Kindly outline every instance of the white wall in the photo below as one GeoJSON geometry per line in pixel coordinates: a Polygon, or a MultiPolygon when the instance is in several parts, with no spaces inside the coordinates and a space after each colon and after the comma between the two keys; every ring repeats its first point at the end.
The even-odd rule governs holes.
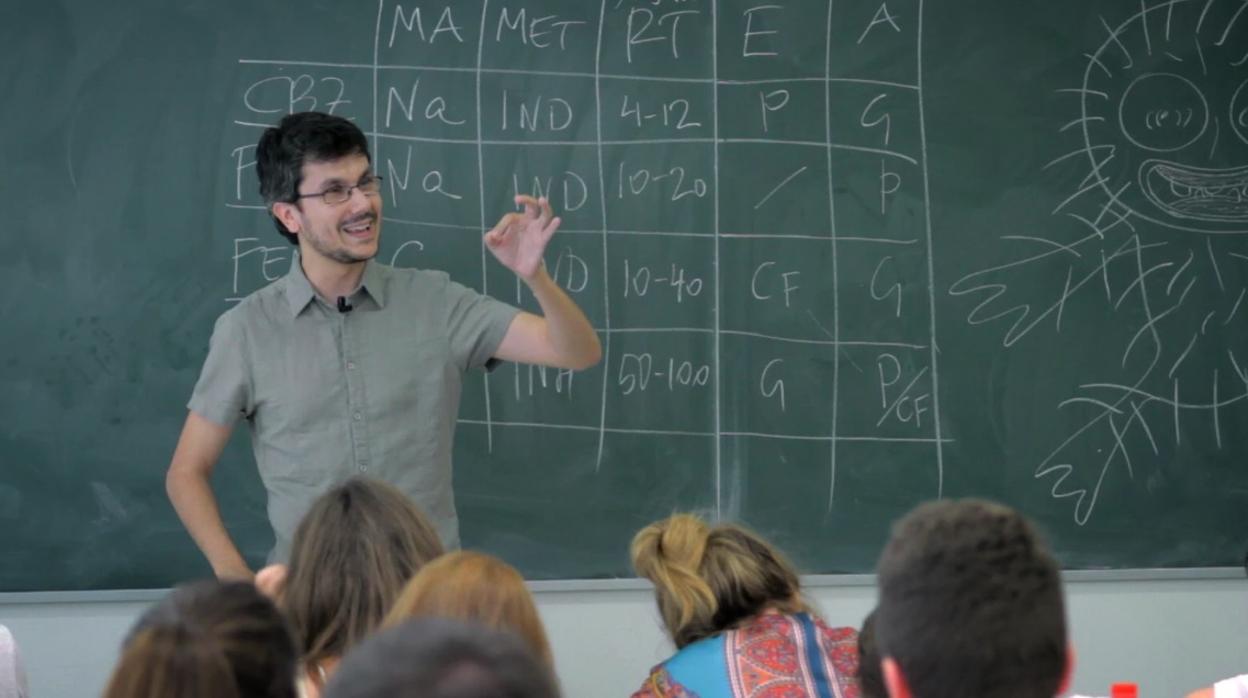
{"type": "MultiPolygon", "coordinates": [[[[1133,680],[1141,684],[1141,698],[1174,697],[1217,678],[1248,672],[1248,585],[1241,579],[1152,581],[1070,582],[1067,587],[1073,639],[1080,658],[1073,687],[1083,693],[1104,695],[1112,681],[1133,680]]],[[[669,651],[658,628],[648,590],[537,591],[566,693],[571,698],[626,696],[639,686],[649,668],[669,651]]],[[[81,698],[98,695],[111,669],[121,637],[146,604],[131,601],[55,602],[33,603],[15,596],[0,599],[0,622],[9,626],[20,643],[31,679],[33,698],[81,698]]],[[[830,623],[855,626],[874,604],[873,586],[823,586],[810,590],[830,623]]]]}

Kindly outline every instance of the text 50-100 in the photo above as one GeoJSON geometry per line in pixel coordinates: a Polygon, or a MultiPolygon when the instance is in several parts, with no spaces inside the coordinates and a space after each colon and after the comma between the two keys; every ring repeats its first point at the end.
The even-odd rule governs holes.
{"type": "Polygon", "coordinates": [[[708,384],[711,372],[710,366],[706,364],[698,364],[688,361],[677,362],[674,358],[669,358],[665,364],[661,362],[656,365],[653,356],[649,353],[624,353],[621,357],[617,383],[622,389],[622,395],[648,390],[652,379],[661,379],[656,385],[665,385],[670,392],[682,387],[702,387],[708,384]]]}

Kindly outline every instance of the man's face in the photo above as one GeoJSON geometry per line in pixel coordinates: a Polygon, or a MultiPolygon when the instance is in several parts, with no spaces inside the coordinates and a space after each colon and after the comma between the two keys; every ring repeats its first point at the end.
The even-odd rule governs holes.
{"type": "MultiPolygon", "coordinates": [[[[305,259],[312,255],[341,264],[351,264],[365,261],[375,256],[378,250],[381,221],[382,201],[379,193],[367,194],[363,189],[353,189],[345,203],[327,204],[321,196],[308,196],[301,199],[291,212],[297,222],[301,254],[305,259]]],[[[368,158],[357,154],[330,161],[305,162],[302,169],[303,180],[299,188],[299,195],[315,194],[334,188],[348,189],[367,182],[373,176],[368,158]]]]}

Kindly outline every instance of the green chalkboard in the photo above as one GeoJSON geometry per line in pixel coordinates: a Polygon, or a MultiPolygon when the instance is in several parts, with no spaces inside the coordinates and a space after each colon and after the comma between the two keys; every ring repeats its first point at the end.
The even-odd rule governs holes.
{"type": "MultiPolygon", "coordinates": [[[[351,117],[369,134],[378,171],[386,177],[382,262],[445,269],[459,281],[528,308],[534,303],[481,248],[480,235],[519,191],[548,194],[566,219],[546,262],[602,333],[603,364],[578,374],[509,365],[466,382],[455,451],[456,489],[465,544],[499,553],[537,580],[628,576],[626,545],[636,528],[678,508],[746,521],[784,546],[807,573],[869,572],[890,521],[925,498],[981,495],[1009,502],[1042,524],[1068,568],[1176,568],[1238,564],[1248,537],[1248,17],[1240,0],[934,1],[495,0],[396,2],[129,0],[5,3],[0,12],[0,145],[5,218],[0,241],[0,591],[158,588],[208,571],[165,498],[163,478],[216,316],[288,269],[292,250],[273,230],[257,196],[252,159],[260,129],[290,111],[317,109],[351,117]]],[[[239,429],[218,469],[216,484],[228,527],[255,564],[272,544],[245,429],[239,429]]]]}

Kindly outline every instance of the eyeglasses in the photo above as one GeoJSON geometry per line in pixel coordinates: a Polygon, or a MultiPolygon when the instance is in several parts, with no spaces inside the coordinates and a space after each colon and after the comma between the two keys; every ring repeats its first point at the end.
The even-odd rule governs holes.
{"type": "Polygon", "coordinates": [[[375,195],[379,194],[383,177],[375,175],[368,175],[360,180],[356,185],[352,186],[341,184],[334,184],[319,192],[308,194],[299,194],[294,198],[299,199],[319,197],[328,205],[332,206],[339,205],[346,202],[351,198],[353,191],[357,189],[365,195],[375,195]]]}

